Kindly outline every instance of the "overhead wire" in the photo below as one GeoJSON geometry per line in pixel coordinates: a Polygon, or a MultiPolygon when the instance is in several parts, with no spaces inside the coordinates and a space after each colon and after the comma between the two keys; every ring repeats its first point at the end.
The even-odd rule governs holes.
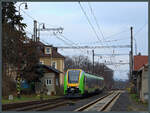
{"type": "MultiPolygon", "coordinates": [[[[100,26],[97,20],[91,5],[89,1],[88,4],[88,5],[90,9],[92,16],[93,16],[98,29],[101,34],[102,37],[104,41],[106,41],[103,34],[102,29],[101,31],[100,26]]],[[[112,61],[111,56],[110,58],[111,63],[112,61]]],[[[106,44],[108,45],[107,42],[106,44]]],[[[116,67],[116,66],[115,65],[115,67],[116,67]]]]}
{"type": "Polygon", "coordinates": [[[134,37],[141,31],[142,31],[145,26],[146,26],[147,22],[143,25],[143,26],[139,28],[140,29],[136,31],[138,32],[135,32],[134,37]]]}
{"type": "Polygon", "coordinates": [[[59,35],[61,36],[73,44],[78,45],[72,41],[65,36],[61,34],[59,35]]]}
{"type": "Polygon", "coordinates": [[[112,38],[112,37],[120,34],[125,32],[129,32],[129,30],[124,30],[119,32],[106,37],[107,38],[112,38]]]}
{"type": "Polygon", "coordinates": [[[95,29],[90,21],[90,20],[87,15],[85,11],[84,10],[84,9],[81,4],[82,3],[78,2],[80,7],[86,18],[88,22],[95,34],[98,40],[101,42],[101,41],[95,29]]]}
{"type": "MultiPolygon", "coordinates": [[[[83,11],[86,16],[89,21],[88,21],[96,35],[97,39],[101,42],[101,41],[98,36],[95,29],[88,18],[88,15],[87,17],[86,12],[84,12],[84,9],[83,11]]],[[[34,18],[30,15],[26,13],[23,9],[20,9],[23,13],[33,20],[37,20],[34,18]]],[[[56,37],[61,40],[65,43],[70,45],[71,44],[67,43],[59,37],[56,37]]],[[[81,9],[83,9],[82,6],[81,7],[81,9]]],[[[41,23],[39,21],[36,22],[41,23]]],[[[100,33],[103,35],[102,32],[100,33]]],[[[82,5],[80,3],[78,4],[82,5]]],[[[74,41],[73,43],[75,44],[74,41]]],[[[72,42],[71,40],[70,42],[72,42]]],[[[94,18],[95,18],[95,17],[94,16],[94,18]]],[[[99,26],[99,28],[100,28],[100,27],[99,26]]],[[[103,37],[103,38],[104,38],[105,37],[103,37]]],[[[68,39],[68,41],[69,41],[69,40],[68,39]]]]}
{"type": "Polygon", "coordinates": [[[89,1],[88,3],[89,7],[91,11],[92,16],[93,14],[94,19],[99,31],[100,31],[101,34],[103,39],[105,39],[103,33],[97,20],[93,10],[91,5],[89,1]]]}
{"type": "MultiPolygon", "coordinates": [[[[27,16],[33,20],[36,20],[38,24],[39,23],[41,22],[37,21],[37,19],[36,19],[29,14],[25,12],[22,8],[19,9],[27,16]]],[[[19,7],[17,4],[15,5],[18,7],[19,7]]]]}
{"type": "MultiPolygon", "coordinates": [[[[75,45],[79,45],[75,43],[69,39],[65,36],[61,34],[60,36],[64,38],[70,42],[75,45]]],[[[75,48],[78,48],[82,51],[80,52],[85,52],[85,51],[78,47],[75,48]]],[[[73,45],[72,47],[74,47],[73,45]]]]}
{"type": "MultiPolygon", "coordinates": [[[[20,8],[21,11],[26,15],[33,20],[37,20],[31,16],[32,15],[27,14],[24,10],[20,8]]],[[[57,35],[56,38],[64,42],[65,44],[69,45],[71,45],[59,37],[57,35]]],[[[62,35],[65,39],[74,44],[75,44],[75,43],[68,39],[64,36],[62,35]]],[[[40,24],[40,22],[38,21],[36,22],[40,24]]],[[[19,6],[18,5],[18,7],[19,7],[19,6]]]]}
{"type": "Polygon", "coordinates": [[[145,25],[143,25],[136,31],[134,35],[135,47],[135,53],[137,56],[137,46],[136,37],[135,36],[139,33],[141,33],[139,32],[143,30],[143,28],[147,25],[147,21],[146,23],[143,24],[145,25]]]}
{"type": "MultiPolygon", "coordinates": [[[[87,15],[85,11],[80,2],[78,2],[80,7],[86,18],[88,22],[95,34],[99,42],[102,43],[102,41],[100,39],[95,29],[87,15]]],[[[103,45],[104,44],[102,44],[102,45],[103,45]]]]}
{"type": "MultiPolygon", "coordinates": [[[[102,42],[115,42],[123,40],[127,40],[128,39],[124,39],[120,38],[122,39],[112,40],[107,40],[102,42]]],[[[81,44],[99,44],[101,42],[96,41],[95,42],[83,43],[78,43],[81,44]]],[[[129,37],[128,40],[130,39],[129,37]]]]}
{"type": "MultiPolygon", "coordinates": [[[[91,11],[91,13],[93,16],[99,31],[100,31],[100,32],[102,36],[104,41],[103,42],[105,41],[105,42],[109,42],[116,41],[125,40],[121,38],[121,39],[114,40],[110,41],[107,41],[106,40],[104,37],[102,30],[101,31],[100,26],[97,20],[95,14],[94,16],[94,12],[90,3],[89,1],[88,4],[91,11]]],[[[118,33],[113,35],[113,36],[118,35],[121,33],[126,32],[126,30],[123,31],[118,33]]],[[[107,43],[105,44],[109,45],[107,43]]],[[[110,59],[111,61],[113,60],[111,59],[110,59]]],[[[114,60],[115,60],[115,59],[114,58],[114,60]]],[[[117,66],[117,65],[116,64],[116,66],[117,66]]]]}
{"type": "MultiPolygon", "coordinates": [[[[37,19],[34,18],[23,10],[22,8],[19,9],[27,16],[33,20],[36,20],[38,24],[40,24],[39,20],[38,22],[37,19]]],[[[64,40],[59,37],[55,35],[57,39],[58,39],[64,42],[65,44],[73,46],[71,45],[73,44],[70,44],[64,40]]],[[[74,44],[75,44],[75,43],[63,36],[65,39],[74,44]]],[[[28,34],[30,34],[32,37],[33,34],[28,32],[27,30],[28,34]]],[[[42,40],[44,43],[48,44],[50,43],[48,43],[43,40],[42,40]]],[[[20,7],[18,5],[15,6],[20,7]]],[[[85,51],[80,50],[83,52],[85,51]]],[[[41,40],[41,39],[40,38],[40,40],[41,40]]]]}

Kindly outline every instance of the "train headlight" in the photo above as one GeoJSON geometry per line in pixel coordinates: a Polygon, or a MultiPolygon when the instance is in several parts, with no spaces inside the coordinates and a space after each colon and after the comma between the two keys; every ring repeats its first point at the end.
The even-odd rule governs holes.
{"type": "Polygon", "coordinates": [[[71,91],[75,90],[73,89],[75,88],[71,88],[71,91]]]}

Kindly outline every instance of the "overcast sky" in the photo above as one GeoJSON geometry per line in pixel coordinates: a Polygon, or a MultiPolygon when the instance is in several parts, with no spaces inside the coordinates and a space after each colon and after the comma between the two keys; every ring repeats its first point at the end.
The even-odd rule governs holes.
{"type": "MultiPolygon", "coordinates": [[[[45,28],[54,28],[63,27],[64,30],[62,35],[78,45],[89,45],[87,46],[104,45],[106,46],[111,45],[130,45],[130,27],[133,26],[133,37],[135,38],[134,43],[134,55],[135,53],[135,41],[136,39],[137,52],[141,52],[143,56],[148,54],[148,2],[90,2],[90,4],[87,2],[80,2],[85,12],[88,17],[90,22],[93,26],[99,38],[99,40],[92,29],[78,2],[28,2],[28,10],[25,10],[23,6],[21,6],[21,13],[24,18],[23,22],[27,24],[26,30],[30,38],[33,33],[33,19],[36,19],[40,23],[45,23],[45,28]],[[96,20],[99,25],[100,29],[98,28],[94,19],[95,15],[96,20]],[[90,11],[92,7],[92,12],[90,11]],[[101,40],[101,42],[98,41],[101,40]],[[93,15],[94,12],[94,16],[93,15]]],[[[59,39],[54,36],[52,31],[46,32],[41,32],[40,38],[42,42],[54,45],[55,46],[70,46],[74,44],[66,40],[67,43],[69,43],[68,45],[59,39]]],[[[109,67],[115,70],[114,77],[116,79],[127,79],[127,73],[129,70],[129,65],[109,65],[109,67]]],[[[59,52],[64,55],[67,56],[82,55],[89,56],[89,58],[92,58],[92,50],[88,49],[80,50],[70,50],[60,49],[59,52]]],[[[106,54],[119,53],[117,54],[123,53],[128,54],[130,49],[128,48],[108,48],[104,49],[95,49],[95,54],[106,54]]],[[[99,62],[109,61],[118,62],[121,60],[123,62],[129,62],[129,56],[118,56],[114,57],[110,56],[95,57],[96,61],[99,62]]],[[[57,36],[62,39],[65,40],[59,33],[57,36]]],[[[15,4],[18,6],[20,3],[15,4]]]]}

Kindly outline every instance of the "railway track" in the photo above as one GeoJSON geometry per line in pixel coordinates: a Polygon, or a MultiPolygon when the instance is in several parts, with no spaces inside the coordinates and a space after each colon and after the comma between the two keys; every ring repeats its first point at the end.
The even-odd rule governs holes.
{"type": "MultiPolygon", "coordinates": [[[[55,108],[53,109],[57,109],[57,107],[69,105],[77,104],[77,101],[81,100],[79,99],[70,99],[62,98],[58,98],[56,99],[52,99],[40,101],[36,101],[20,103],[4,105],[2,106],[2,110],[5,111],[44,111],[49,110],[55,108]]],[[[118,96],[119,98],[119,96],[121,92],[119,91],[112,91],[106,94],[106,95],[91,102],[73,111],[108,111],[112,105],[113,101],[115,101],[118,96]]]]}
{"type": "Polygon", "coordinates": [[[58,98],[56,99],[52,99],[40,101],[34,101],[21,103],[9,104],[2,105],[2,110],[5,111],[24,111],[33,110],[37,110],[41,111],[39,110],[44,110],[48,108],[50,109],[51,108],[62,105],[71,103],[71,101],[67,100],[64,98],[58,98]]]}
{"type": "Polygon", "coordinates": [[[106,95],[91,102],[79,108],[74,110],[75,111],[109,111],[113,104],[120,95],[121,93],[121,91],[114,91],[110,92],[110,93],[106,95]]]}

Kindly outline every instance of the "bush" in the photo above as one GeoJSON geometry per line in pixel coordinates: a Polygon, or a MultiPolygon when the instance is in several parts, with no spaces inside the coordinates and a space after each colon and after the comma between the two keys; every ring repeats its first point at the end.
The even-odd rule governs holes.
{"type": "Polygon", "coordinates": [[[29,88],[23,88],[25,89],[21,89],[21,94],[23,94],[27,95],[31,94],[31,89],[29,88]]]}
{"type": "Polygon", "coordinates": [[[139,100],[137,94],[131,94],[131,98],[137,102],[139,102],[139,100]]]}
{"type": "Polygon", "coordinates": [[[64,93],[64,87],[62,86],[58,87],[57,85],[56,88],[56,95],[61,96],[65,95],[64,94],[63,91],[64,93]]]}
{"type": "Polygon", "coordinates": [[[35,90],[34,83],[30,83],[28,84],[29,86],[27,88],[21,87],[21,94],[29,95],[30,94],[35,94],[35,90]]]}

